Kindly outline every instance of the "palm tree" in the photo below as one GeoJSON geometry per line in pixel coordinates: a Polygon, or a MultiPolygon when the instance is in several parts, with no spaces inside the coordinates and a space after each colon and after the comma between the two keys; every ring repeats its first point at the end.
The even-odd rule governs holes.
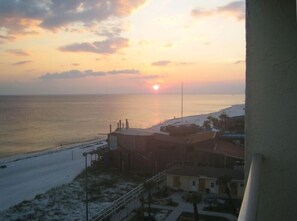
{"type": "Polygon", "coordinates": [[[230,201],[231,197],[230,184],[232,179],[233,178],[227,175],[225,175],[223,176],[218,177],[216,182],[219,186],[224,188],[224,191],[227,195],[230,201]]]}
{"type": "Polygon", "coordinates": [[[219,115],[220,123],[219,121],[221,129],[224,131],[227,129],[227,123],[229,119],[229,116],[225,113],[224,112],[219,115]]]}
{"type": "Polygon", "coordinates": [[[198,203],[201,201],[201,195],[198,193],[191,193],[188,199],[190,203],[194,204],[193,205],[194,217],[195,221],[199,221],[199,216],[197,204],[198,203]]]}
{"type": "Polygon", "coordinates": [[[223,187],[226,194],[227,194],[228,198],[229,207],[234,211],[236,211],[235,208],[235,206],[232,200],[231,195],[230,185],[232,180],[232,177],[228,176],[229,175],[225,175],[217,178],[217,183],[218,185],[223,187]]]}

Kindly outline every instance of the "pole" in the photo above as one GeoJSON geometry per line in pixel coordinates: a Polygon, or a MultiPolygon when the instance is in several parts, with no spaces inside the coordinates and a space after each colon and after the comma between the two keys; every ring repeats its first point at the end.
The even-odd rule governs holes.
{"type": "Polygon", "coordinates": [[[181,88],[181,123],[182,125],[183,117],[183,83],[182,81],[181,88]]]}
{"type": "Polygon", "coordinates": [[[86,196],[85,194],[86,200],[85,198],[86,202],[86,221],[88,221],[88,187],[87,189],[88,185],[88,181],[87,176],[88,176],[87,171],[87,153],[83,153],[83,154],[85,157],[85,192],[86,196]]]}
{"type": "MultiPolygon", "coordinates": [[[[182,123],[183,125],[183,81],[181,84],[181,121],[180,126],[181,124],[181,130],[183,130],[182,123]]],[[[184,160],[184,151],[183,142],[181,145],[181,157],[183,163],[184,160]]]]}

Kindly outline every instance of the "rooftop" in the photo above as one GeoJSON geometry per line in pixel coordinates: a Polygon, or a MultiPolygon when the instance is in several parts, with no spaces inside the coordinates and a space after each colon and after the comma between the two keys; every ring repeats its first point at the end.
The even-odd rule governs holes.
{"type": "Polygon", "coordinates": [[[185,176],[194,176],[192,177],[204,176],[212,178],[215,178],[227,175],[232,177],[232,179],[241,180],[245,179],[244,178],[244,173],[243,169],[233,169],[217,168],[207,167],[189,166],[178,166],[170,169],[165,172],[167,174],[185,176]]]}
{"type": "Polygon", "coordinates": [[[188,136],[188,143],[197,143],[213,139],[216,137],[217,132],[211,131],[207,131],[205,132],[199,132],[188,136]]]}
{"type": "MultiPolygon", "coordinates": [[[[136,128],[122,128],[120,129],[119,129],[113,132],[113,133],[118,134],[132,136],[150,136],[156,133],[157,132],[150,129],[136,128]]],[[[169,134],[164,132],[159,132],[157,133],[164,134],[169,134]]]]}
{"type": "Polygon", "coordinates": [[[244,159],[244,147],[241,145],[233,143],[233,142],[221,140],[218,140],[214,145],[210,147],[208,146],[198,146],[194,148],[197,148],[199,150],[209,152],[220,154],[231,157],[242,159],[244,159]]]}

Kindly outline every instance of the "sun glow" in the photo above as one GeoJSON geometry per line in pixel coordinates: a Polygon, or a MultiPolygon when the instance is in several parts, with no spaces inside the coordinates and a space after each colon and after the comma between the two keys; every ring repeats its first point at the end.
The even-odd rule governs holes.
{"type": "Polygon", "coordinates": [[[156,85],[153,85],[153,89],[156,91],[157,91],[161,88],[160,87],[158,84],[154,84],[156,85]]]}

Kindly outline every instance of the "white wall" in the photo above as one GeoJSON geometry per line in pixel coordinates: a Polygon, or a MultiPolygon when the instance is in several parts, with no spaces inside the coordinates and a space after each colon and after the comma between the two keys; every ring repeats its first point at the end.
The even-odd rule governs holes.
{"type": "Polygon", "coordinates": [[[251,158],[253,153],[262,153],[264,156],[263,169],[261,174],[259,204],[257,214],[257,220],[267,220],[272,221],[287,220],[285,221],[297,220],[296,216],[297,194],[296,190],[297,182],[297,86],[297,35],[296,12],[296,0],[247,0],[247,22],[246,26],[247,34],[247,61],[246,80],[247,84],[246,89],[246,154],[247,158],[246,175],[249,168],[251,158]]]}

